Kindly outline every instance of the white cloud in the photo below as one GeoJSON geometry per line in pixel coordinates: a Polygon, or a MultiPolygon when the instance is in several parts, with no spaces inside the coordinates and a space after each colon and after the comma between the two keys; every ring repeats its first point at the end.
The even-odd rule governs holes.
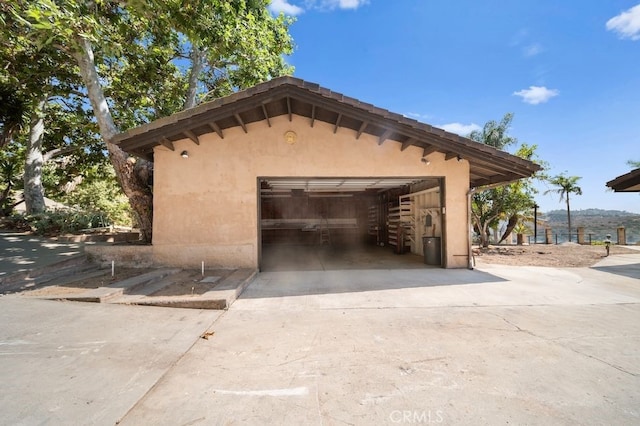
{"type": "Polygon", "coordinates": [[[338,0],[336,1],[332,1],[332,3],[337,3],[339,8],[344,9],[356,9],[364,4],[368,1],[364,0],[338,0]]]}
{"type": "Polygon", "coordinates": [[[300,7],[290,3],[286,0],[272,0],[271,4],[268,7],[271,12],[276,14],[283,13],[286,15],[290,15],[295,16],[300,14],[304,12],[304,9],[300,7]]]}
{"type": "Polygon", "coordinates": [[[543,51],[543,49],[541,45],[537,43],[534,43],[523,48],[523,53],[525,57],[531,57],[535,56],[539,54],[543,51]]]}
{"type": "Polygon", "coordinates": [[[632,40],[640,40],[640,4],[639,4],[631,8],[608,20],[606,24],[607,30],[616,32],[621,39],[629,38],[632,40]]]}
{"type": "Polygon", "coordinates": [[[418,113],[412,112],[408,112],[410,113],[403,114],[407,117],[412,118],[416,120],[428,120],[432,118],[432,116],[431,115],[418,113]]]}
{"type": "Polygon", "coordinates": [[[306,4],[310,7],[327,10],[342,9],[350,9],[354,10],[368,3],[370,0],[307,0],[306,4]]]}
{"type": "Polygon", "coordinates": [[[524,89],[513,93],[513,95],[522,97],[524,102],[530,104],[535,105],[546,102],[559,94],[559,91],[555,89],[549,89],[543,86],[531,86],[527,89],[524,89]]]}
{"type": "Polygon", "coordinates": [[[434,126],[449,132],[457,134],[463,136],[468,136],[471,132],[482,129],[481,127],[474,123],[468,124],[464,124],[455,122],[441,125],[436,125],[434,126]]]}

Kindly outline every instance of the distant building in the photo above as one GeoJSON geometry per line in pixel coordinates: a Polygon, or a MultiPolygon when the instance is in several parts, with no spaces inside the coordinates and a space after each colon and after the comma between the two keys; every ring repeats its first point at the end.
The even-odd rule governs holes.
{"type": "Polygon", "coordinates": [[[616,192],[640,192],[640,168],[631,171],[623,175],[617,177],[610,181],[605,185],[612,189],[616,192]]]}

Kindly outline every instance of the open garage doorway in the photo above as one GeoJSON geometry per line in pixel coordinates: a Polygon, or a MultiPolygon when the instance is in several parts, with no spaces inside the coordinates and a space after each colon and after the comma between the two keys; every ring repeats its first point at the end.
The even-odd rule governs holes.
{"type": "Polygon", "coordinates": [[[387,269],[441,267],[446,248],[444,230],[443,179],[436,177],[381,177],[347,178],[262,177],[258,179],[259,197],[259,262],[261,271],[294,270],[387,269]],[[425,250],[430,250],[431,261],[424,255],[425,250]]]}

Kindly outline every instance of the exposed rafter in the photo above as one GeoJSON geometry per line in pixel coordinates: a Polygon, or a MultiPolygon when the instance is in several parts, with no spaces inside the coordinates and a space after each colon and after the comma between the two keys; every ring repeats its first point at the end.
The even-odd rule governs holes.
{"type": "Polygon", "coordinates": [[[270,120],[266,107],[264,103],[261,104],[262,109],[265,119],[266,120],[269,127],[271,127],[271,123],[270,120]]]}
{"type": "Polygon", "coordinates": [[[224,139],[224,136],[222,131],[220,127],[214,122],[209,122],[208,125],[212,130],[216,132],[221,139],[224,139]]]}
{"type": "Polygon", "coordinates": [[[456,158],[461,158],[461,157],[458,153],[454,152],[447,152],[445,155],[445,161],[447,161],[456,158]]]}
{"type": "Polygon", "coordinates": [[[335,134],[337,131],[340,124],[340,122],[342,118],[342,114],[339,114],[336,121],[333,132],[335,134]]]}
{"type": "Polygon", "coordinates": [[[383,142],[389,138],[389,137],[393,132],[393,131],[388,129],[384,131],[384,132],[379,138],[378,145],[382,145],[383,142]]]}
{"type": "Polygon", "coordinates": [[[244,122],[240,116],[239,113],[234,113],[233,115],[236,120],[242,128],[246,134],[247,133],[248,133],[246,126],[244,122]]]}
{"type": "Polygon", "coordinates": [[[310,125],[312,127],[314,126],[316,110],[316,108],[315,104],[312,104],[311,116],[311,120],[310,125]]]}
{"type": "Polygon", "coordinates": [[[287,96],[286,98],[286,102],[287,108],[288,116],[290,123],[292,120],[292,113],[291,102],[291,98],[287,96]]]}
{"type": "Polygon", "coordinates": [[[359,128],[357,132],[356,139],[359,139],[361,135],[364,131],[368,125],[369,124],[367,121],[363,121],[359,128]]]}
{"type": "Polygon", "coordinates": [[[437,148],[432,145],[428,145],[423,148],[423,157],[425,157],[437,151],[437,148]]]}
{"type": "Polygon", "coordinates": [[[413,138],[409,138],[403,142],[401,147],[401,151],[403,151],[409,147],[410,146],[415,144],[416,140],[413,138]]]}
{"type": "Polygon", "coordinates": [[[160,144],[166,147],[172,151],[175,151],[175,148],[173,142],[164,137],[159,140],[159,142],[160,144]]]}
{"type": "Polygon", "coordinates": [[[184,130],[183,133],[191,140],[197,145],[200,145],[200,142],[198,136],[190,130],[184,130]]]}

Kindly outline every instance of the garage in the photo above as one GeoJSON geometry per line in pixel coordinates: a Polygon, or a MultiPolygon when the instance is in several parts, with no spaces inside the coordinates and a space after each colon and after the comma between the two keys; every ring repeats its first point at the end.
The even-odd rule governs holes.
{"type": "Polygon", "coordinates": [[[437,237],[438,258],[428,261],[433,266],[441,266],[441,220],[440,179],[431,177],[391,178],[387,177],[347,178],[259,178],[260,200],[261,270],[304,269],[319,269],[423,267],[423,237],[437,237]],[[401,259],[394,259],[390,254],[409,255],[401,259]]]}
{"type": "Polygon", "coordinates": [[[113,140],[130,155],[154,161],[152,256],[155,264],[187,268],[205,266],[213,268],[253,268],[263,270],[354,268],[434,267],[467,268],[470,254],[469,209],[471,192],[485,185],[497,185],[530,176],[540,167],[532,162],[302,80],[290,77],[281,77],[118,134],[113,140]]]}

